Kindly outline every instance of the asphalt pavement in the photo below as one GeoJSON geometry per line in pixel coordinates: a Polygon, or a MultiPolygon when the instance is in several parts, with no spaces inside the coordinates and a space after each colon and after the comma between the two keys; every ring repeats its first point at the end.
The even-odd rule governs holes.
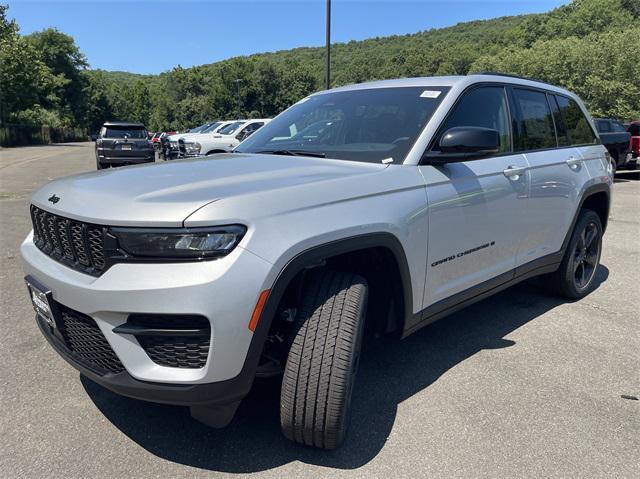
{"type": "Polygon", "coordinates": [[[298,446],[283,439],[278,427],[278,380],[258,381],[229,428],[214,431],[192,420],[186,408],[163,406],[120,397],[85,379],[54,352],[37,329],[21,272],[19,245],[30,229],[28,208],[31,191],[51,179],[96,168],[91,143],[0,149],[0,406],[0,477],[112,478],[252,476],[270,478],[360,477],[365,478],[585,477],[640,477],[640,401],[622,397],[640,397],[640,172],[620,172],[614,187],[614,200],[595,292],[573,304],[547,295],[539,281],[528,281],[442,320],[401,341],[385,339],[366,342],[353,405],[352,426],[345,446],[332,453],[298,446]]]}

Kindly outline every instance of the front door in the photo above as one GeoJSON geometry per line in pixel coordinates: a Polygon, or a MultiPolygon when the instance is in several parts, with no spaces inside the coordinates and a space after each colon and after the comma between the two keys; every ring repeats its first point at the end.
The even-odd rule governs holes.
{"type": "MultiPolygon", "coordinates": [[[[440,130],[440,134],[455,126],[475,126],[495,129],[500,133],[501,151],[493,157],[438,166],[426,165],[419,167],[426,183],[429,223],[427,253],[427,277],[423,303],[426,307],[491,280],[502,282],[512,278],[522,236],[525,229],[529,182],[528,164],[523,154],[513,154],[512,130],[506,90],[501,86],[481,86],[466,92],[440,130]]],[[[437,143],[432,149],[438,151],[437,143]]]]}

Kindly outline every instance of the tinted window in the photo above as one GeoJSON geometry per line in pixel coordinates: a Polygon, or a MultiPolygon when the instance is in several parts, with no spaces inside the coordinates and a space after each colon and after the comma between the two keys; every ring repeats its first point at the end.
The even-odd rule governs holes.
{"type": "Polygon", "coordinates": [[[556,147],[557,145],[552,114],[545,93],[531,90],[514,89],[514,94],[516,106],[519,112],[518,129],[519,132],[516,143],[516,150],[521,151],[543,149],[556,147]]]}
{"type": "Polygon", "coordinates": [[[640,136],[640,123],[635,123],[630,125],[628,130],[631,135],[634,136],[640,136]]]}
{"type": "Polygon", "coordinates": [[[566,97],[560,95],[556,96],[561,112],[566,124],[570,140],[572,145],[577,145],[594,144],[598,142],[597,138],[594,133],[587,119],[578,105],[575,101],[566,97]]]}
{"type": "Polygon", "coordinates": [[[245,127],[236,137],[237,139],[242,141],[244,139],[248,137],[265,124],[263,122],[259,122],[257,123],[253,123],[245,127]]]}
{"type": "Polygon", "coordinates": [[[204,134],[207,133],[211,133],[216,129],[223,123],[221,122],[216,122],[201,130],[200,133],[204,134]]]}
{"type": "Polygon", "coordinates": [[[626,132],[626,129],[623,124],[617,121],[616,121],[611,122],[611,124],[614,132],[626,132]]]}
{"type": "Polygon", "coordinates": [[[237,129],[245,123],[244,121],[238,121],[230,124],[220,129],[217,133],[225,135],[229,135],[234,133],[237,129]]]}
{"type": "Polygon", "coordinates": [[[554,123],[556,128],[556,133],[558,141],[558,146],[569,146],[570,142],[568,134],[566,125],[560,111],[559,107],[555,98],[550,95],[546,95],[553,114],[554,123]]]}
{"type": "MultiPolygon", "coordinates": [[[[481,87],[466,93],[446,121],[442,129],[442,135],[451,128],[465,126],[482,127],[497,130],[500,135],[500,152],[511,152],[511,133],[508,107],[504,87],[481,87]]],[[[437,145],[434,149],[438,149],[437,145]]]]}
{"type": "Polygon", "coordinates": [[[387,88],[374,88],[329,92],[311,96],[297,103],[260,129],[238,147],[237,152],[255,152],[304,151],[329,158],[368,162],[402,162],[416,139],[449,89],[442,87],[391,87],[387,88]],[[332,126],[331,135],[310,135],[304,138],[297,135],[310,126],[323,121],[332,126]]]}
{"type": "Polygon", "coordinates": [[[132,126],[106,126],[108,127],[103,127],[101,136],[105,138],[130,138],[141,139],[147,137],[147,131],[143,128],[132,126]]]}
{"type": "Polygon", "coordinates": [[[612,131],[611,129],[611,125],[609,121],[603,120],[596,120],[596,125],[599,132],[603,133],[607,133],[612,131]]]}

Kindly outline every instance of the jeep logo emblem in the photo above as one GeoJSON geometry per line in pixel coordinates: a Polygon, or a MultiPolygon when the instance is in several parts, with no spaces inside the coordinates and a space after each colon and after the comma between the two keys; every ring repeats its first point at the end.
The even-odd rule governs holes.
{"type": "Polygon", "coordinates": [[[48,201],[53,202],[51,203],[55,204],[60,201],[60,197],[56,196],[54,193],[52,196],[48,198],[48,201]]]}

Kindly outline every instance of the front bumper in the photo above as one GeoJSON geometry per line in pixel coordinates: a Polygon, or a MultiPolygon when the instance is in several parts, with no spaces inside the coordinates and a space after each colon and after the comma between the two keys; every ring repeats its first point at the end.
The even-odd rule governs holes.
{"type": "Polygon", "coordinates": [[[40,317],[36,316],[36,322],[40,330],[54,350],[71,365],[88,378],[117,394],[137,399],[159,403],[184,406],[224,405],[238,402],[247,395],[251,387],[253,376],[247,367],[245,373],[241,373],[232,379],[206,384],[172,384],[152,382],[138,380],[126,371],[120,373],[101,375],[86,367],[80,362],[76,361],[63,343],[51,333],[48,327],[40,317]]]}
{"type": "Polygon", "coordinates": [[[98,278],[73,270],[52,259],[36,248],[30,234],[21,247],[25,273],[50,289],[56,302],[92,318],[124,367],[125,371],[100,375],[75,360],[63,343],[40,326],[52,346],[70,363],[88,377],[119,394],[150,401],[186,405],[227,402],[232,398],[240,398],[249,390],[255,371],[256,358],[246,359],[254,336],[247,326],[260,293],[265,287],[272,265],[239,246],[227,256],[216,260],[193,263],[116,264],[98,278]],[[209,353],[204,367],[195,369],[162,366],[152,361],[133,335],[113,332],[114,328],[124,324],[130,314],[153,314],[198,315],[206,317],[211,325],[211,333],[209,353]]]}

